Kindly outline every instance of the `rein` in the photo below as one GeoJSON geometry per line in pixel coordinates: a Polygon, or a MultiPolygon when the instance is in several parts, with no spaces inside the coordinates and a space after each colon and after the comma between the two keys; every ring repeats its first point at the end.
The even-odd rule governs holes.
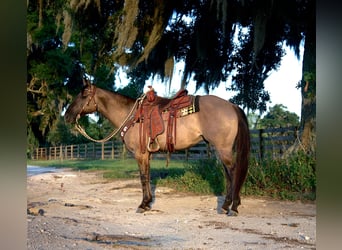
{"type": "Polygon", "coordinates": [[[142,102],[146,96],[146,94],[144,94],[136,100],[136,101],[133,107],[118,129],[115,130],[115,129],[108,135],[105,138],[101,139],[95,139],[88,135],[78,122],[81,116],[80,114],[81,114],[85,107],[85,106],[89,105],[90,102],[93,98],[97,111],[97,104],[94,97],[96,88],[94,90],[88,101],[83,107],[80,112],[76,117],[76,121],[75,128],[86,138],[94,142],[101,143],[105,142],[109,140],[113,137],[123,128],[125,124],[131,117],[134,111],[138,105],[142,103],[142,102]]]}

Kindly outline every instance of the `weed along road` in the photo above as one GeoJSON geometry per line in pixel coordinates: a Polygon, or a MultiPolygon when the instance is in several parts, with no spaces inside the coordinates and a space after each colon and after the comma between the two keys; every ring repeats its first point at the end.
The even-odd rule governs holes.
{"type": "Polygon", "coordinates": [[[75,171],[65,170],[53,173],[44,173],[27,177],[28,215],[28,239],[27,243],[28,249],[145,249],[307,249],[314,249],[316,245],[316,205],[312,203],[307,203],[271,200],[262,198],[242,197],[242,203],[237,217],[230,217],[219,213],[224,197],[212,195],[197,195],[177,192],[170,188],[159,186],[153,188],[154,201],[151,211],[140,214],[135,212],[141,199],[141,187],[139,178],[130,179],[110,180],[103,178],[103,171],[75,171]]]}

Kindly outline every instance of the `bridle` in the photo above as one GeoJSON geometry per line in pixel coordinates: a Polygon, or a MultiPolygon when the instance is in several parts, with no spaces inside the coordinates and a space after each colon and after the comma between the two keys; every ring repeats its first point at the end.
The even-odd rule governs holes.
{"type": "Polygon", "coordinates": [[[84,110],[87,105],[88,107],[90,103],[93,99],[96,111],[98,111],[98,107],[96,101],[94,97],[96,92],[96,86],[94,85],[89,85],[93,88],[91,89],[92,88],[87,89],[87,91],[91,91],[90,95],[89,96],[88,100],[83,106],[81,110],[77,115],[76,118],[76,123],[81,116],[81,114],[84,110]]]}
{"type": "Polygon", "coordinates": [[[89,136],[86,132],[81,126],[78,122],[81,116],[81,113],[84,111],[85,107],[89,105],[92,100],[94,101],[94,106],[95,104],[96,111],[98,111],[98,106],[95,99],[96,88],[94,85],[90,85],[94,88],[93,89],[88,91],[92,91],[89,96],[88,100],[77,115],[76,118],[75,128],[85,137],[90,140],[94,142],[102,143],[107,141],[109,140],[117,134],[124,126],[128,120],[132,119],[132,115],[138,105],[142,103],[142,102],[146,96],[146,94],[144,94],[136,100],[136,101],[133,107],[118,129],[114,130],[108,135],[105,138],[101,139],[95,139],[89,136]]]}

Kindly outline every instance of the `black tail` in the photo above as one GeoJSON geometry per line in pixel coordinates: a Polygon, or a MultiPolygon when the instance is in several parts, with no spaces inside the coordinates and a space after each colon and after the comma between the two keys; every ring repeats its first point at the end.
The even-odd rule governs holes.
{"type": "Polygon", "coordinates": [[[244,112],[240,107],[236,106],[234,106],[237,112],[238,118],[238,132],[235,143],[236,157],[235,165],[236,177],[236,181],[238,182],[236,186],[239,190],[236,190],[236,192],[239,192],[241,187],[243,184],[246,178],[248,170],[249,159],[250,147],[250,136],[248,122],[247,118],[244,112]]]}

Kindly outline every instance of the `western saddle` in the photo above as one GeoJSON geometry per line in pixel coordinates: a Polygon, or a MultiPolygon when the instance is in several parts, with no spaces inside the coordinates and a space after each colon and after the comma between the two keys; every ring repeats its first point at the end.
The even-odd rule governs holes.
{"type": "Polygon", "coordinates": [[[139,139],[141,152],[145,154],[146,149],[150,152],[157,152],[160,148],[157,137],[159,135],[165,132],[164,121],[167,121],[166,136],[166,141],[167,151],[171,152],[175,151],[174,147],[176,143],[176,126],[177,118],[191,114],[198,111],[198,96],[188,95],[187,90],[183,89],[177,92],[174,98],[170,99],[157,96],[153,88],[150,85],[149,88],[141,102],[140,102],[134,115],[131,119],[127,121],[121,132],[121,137],[124,142],[124,137],[129,128],[133,126],[137,123],[139,124],[139,139]]]}

